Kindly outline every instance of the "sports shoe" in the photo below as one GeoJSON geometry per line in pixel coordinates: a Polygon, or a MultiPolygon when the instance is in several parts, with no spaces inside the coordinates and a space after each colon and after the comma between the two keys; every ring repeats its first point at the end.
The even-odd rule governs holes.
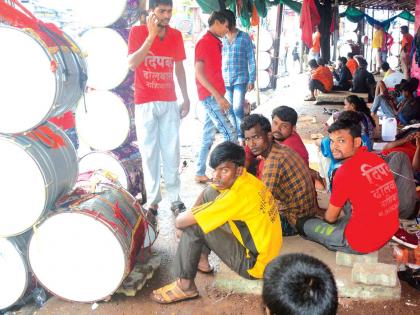
{"type": "Polygon", "coordinates": [[[398,243],[413,249],[416,249],[418,245],[418,240],[417,236],[409,233],[403,229],[401,228],[399,228],[392,238],[394,241],[398,243]]]}
{"type": "Polygon", "coordinates": [[[408,282],[409,285],[417,289],[418,290],[420,290],[420,267],[419,269],[415,269],[407,268],[406,270],[398,272],[398,276],[400,280],[408,282]]]}

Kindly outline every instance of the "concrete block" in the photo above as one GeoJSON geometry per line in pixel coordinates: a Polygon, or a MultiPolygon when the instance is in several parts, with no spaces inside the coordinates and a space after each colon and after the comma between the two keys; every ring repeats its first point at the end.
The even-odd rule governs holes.
{"type": "Polygon", "coordinates": [[[397,285],[397,266],[395,265],[380,263],[355,263],[352,270],[352,281],[354,282],[372,285],[378,285],[390,287],[393,287],[397,285]]]}
{"type": "Polygon", "coordinates": [[[355,263],[377,263],[378,261],[378,251],[363,255],[359,255],[351,254],[340,252],[336,252],[336,264],[342,266],[352,267],[355,263]]]}
{"type": "Polygon", "coordinates": [[[317,97],[316,98],[317,102],[334,103],[344,103],[344,99],[349,95],[354,94],[363,99],[367,102],[368,98],[368,93],[354,93],[347,91],[332,91],[334,92],[326,93],[321,93],[323,92],[318,93],[317,97]]]}
{"type": "Polygon", "coordinates": [[[216,273],[214,283],[215,287],[221,291],[228,292],[241,293],[246,294],[261,295],[262,291],[262,280],[249,280],[242,277],[237,274],[228,267],[225,264],[221,263],[218,272],[216,273]]]}

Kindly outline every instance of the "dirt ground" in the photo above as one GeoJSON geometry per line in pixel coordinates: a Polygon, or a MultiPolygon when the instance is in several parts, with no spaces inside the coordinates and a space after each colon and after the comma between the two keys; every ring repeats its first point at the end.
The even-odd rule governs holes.
{"type": "MultiPolygon", "coordinates": [[[[161,256],[162,261],[160,267],[154,276],[135,297],[127,297],[121,294],[113,296],[111,301],[94,304],[67,302],[54,297],[50,298],[42,308],[37,310],[28,306],[15,314],[61,315],[86,314],[104,315],[161,314],[264,314],[261,296],[238,294],[234,292],[222,292],[216,289],[213,284],[213,275],[198,274],[196,281],[201,296],[197,299],[165,306],[154,303],[148,297],[152,289],[156,289],[172,280],[171,267],[176,248],[173,223],[173,217],[169,209],[169,201],[165,199],[160,205],[159,216],[160,235],[152,250],[161,256]]],[[[302,101],[307,91],[302,85],[302,76],[280,79],[278,92],[272,94],[266,93],[266,105],[263,111],[268,111],[278,105],[286,105],[293,106],[299,113],[298,131],[307,144],[311,142],[311,134],[326,133],[324,123],[330,116],[323,114],[323,108],[343,108],[339,105],[332,106],[316,105],[302,101]]],[[[181,154],[182,161],[186,161],[186,166],[181,170],[182,192],[182,199],[188,207],[192,205],[203,186],[194,183],[193,178],[195,169],[194,165],[200,141],[201,125],[197,119],[194,107],[192,107],[191,113],[181,126],[181,137],[182,141],[181,154]]],[[[401,300],[370,302],[347,299],[341,299],[338,314],[379,314],[402,314],[407,315],[420,313],[420,292],[410,287],[406,283],[402,283],[402,295],[401,300]]],[[[211,263],[216,266],[217,272],[218,258],[211,256],[211,263]]]]}

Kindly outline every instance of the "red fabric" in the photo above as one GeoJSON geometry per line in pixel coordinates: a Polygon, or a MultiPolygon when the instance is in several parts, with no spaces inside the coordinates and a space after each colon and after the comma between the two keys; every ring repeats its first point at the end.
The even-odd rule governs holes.
{"type": "MultiPolygon", "coordinates": [[[[195,62],[200,61],[204,62],[204,72],[207,79],[218,92],[222,95],[224,95],[226,91],[224,82],[222,74],[222,56],[221,52],[222,48],[222,42],[215,36],[212,33],[208,32],[197,42],[195,49],[195,62]]],[[[206,89],[202,85],[196,78],[196,82],[199,99],[203,100],[209,96],[212,94],[206,89]]]]}
{"type": "Polygon", "coordinates": [[[416,145],[411,143],[412,142],[408,142],[400,146],[389,149],[383,150],[381,153],[386,156],[387,155],[392,152],[402,152],[406,154],[409,158],[411,162],[413,161],[416,150],[416,145]]]}
{"type": "Polygon", "coordinates": [[[413,36],[411,34],[407,33],[403,35],[401,46],[403,47],[401,49],[405,48],[406,49],[405,52],[409,54],[410,54],[413,41],[413,36]]]}
{"type": "Polygon", "coordinates": [[[300,19],[300,27],[302,31],[301,39],[309,49],[312,47],[312,36],[314,29],[314,27],[320,23],[320,17],[314,0],[303,0],[300,19]]]}
{"type": "Polygon", "coordinates": [[[53,123],[57,126],[64,130],[69,130],[67,129],[75,128],[75,119],[72,111],[69,111],[63,114],[63,115],[51,118],[51,119],[48,120],[53,123]]]}
{"type": "Polygon", "coordinates": [[[332,73],[327,66],[318,66],[316,69],[312,70],[311,75],[311,79],[320,81],[328,92],[332,90],[333,86],[333,77],[332,73]]]}
{"type": "Polygon", "coordinates": [[[352,214],[345,230],[345,236],[352,249],[364,253],[372,252],[381,248],[390,240],[399,227],[398,210],[399,205],[397,188],[393,176],[384,160],[375,154],[368,152],[366,147],[361,147],[352,158],[348,160],[339,168],[334,176],[330,204],[337,207],[343,207],[348,199],[352,205],[352,214]],[[375,167],[378,167],[379,171],[376,171],[375,167]]]}
{"type": "Polygon", "coordinates": [[[356,60],[352,58],[350,60],[349,58],[346,64],[346,65],[350,71],[352,75],[353,76],[354,76],[356,69],[357,71],[358,65],[358,64],[356,60]]]}
{"type": "Polygon", "coordinates": [[[307,166],[308,164],[309,166],[309,155],[307,150],[301,138],[298,134],[294,132],[294,133],[285,140],[282,142],[277,142],[279,143],[287,146],[299,154],[305,162],[307,166]]]}
{"type": "Polygon", "coordinates": [[[392,45],[393,45],[394,41],[392,35],[386,32],[384,32],[384,39],[382,43],[382,47],[381,49],[382,51],[386,51],[390,50],[392,45]]]}
{"type": "MultiPolygon", "coordinates": [[[[135,88],[134,92],[135,104],[139,104],[157,101],[176,101],[175,85],[173,76],[174,70],[174,63],[186,59],[182,35],[179,31],[168,26],[165,36],[162,40],[158,37],[156,37],[145,60],[135,68],[135,88]]],[[[148,35],[148,31],[145,25],[132,27],[129,37],[128,46],[128,53],[132,54],[142,46],[148,35]]]]}

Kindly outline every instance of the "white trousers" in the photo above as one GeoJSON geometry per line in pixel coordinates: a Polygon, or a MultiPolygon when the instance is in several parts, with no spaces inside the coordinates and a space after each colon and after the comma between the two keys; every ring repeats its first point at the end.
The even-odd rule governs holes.
{"type": "Polygon", "coordinates": [[[179,174],[180,156],[180,144],[179,137],[180,115],[179,108],[177,102],[168,102],[159,101],[135,105],[135,122],[139,148],[142,156],[144,176],[148,205],[157,205],[162,199],[160,186],[161,170],[161,163],[162,166],[166,189],[172,202],[180,200],[179,196],[180,190],[180,178],[179,174]]]}

